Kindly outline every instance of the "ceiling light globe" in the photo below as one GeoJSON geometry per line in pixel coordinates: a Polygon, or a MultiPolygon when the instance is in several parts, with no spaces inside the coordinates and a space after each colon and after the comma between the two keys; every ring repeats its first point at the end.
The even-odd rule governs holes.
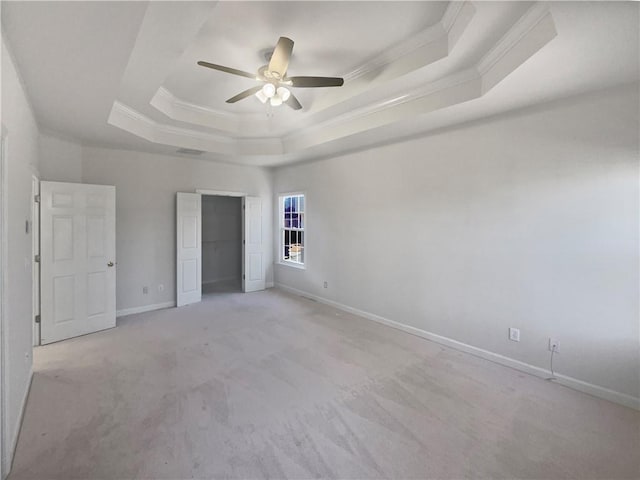
{"type": "Polygon", "coordinates": [[[282,105],[283,101],[281,97],[277,95],[276,95],[270,98],[271,107],[272,106],[278,106],[282,105]]]}
{"type": "Polygon", "coordinates": [[[255,95],[262,103],[266,103],[266,102],[268,99],[260,89],[255,95]]]}
{"type": "Polygon", "coordinates": [[[266,96],[264,97],[270,98],[274,96],[276,92],[276,86],[270,83],[266,83],[262,89],[262,93],[266,96]]]}
{"type": "Polygon", "coordinates": [[[281,96],[282,101],[285,102],[288,100],[291,94],[289,90],[287,88],[283,87],[279,87],[278,89],[277,87],[277,93],[280,98],[281,96]]]}

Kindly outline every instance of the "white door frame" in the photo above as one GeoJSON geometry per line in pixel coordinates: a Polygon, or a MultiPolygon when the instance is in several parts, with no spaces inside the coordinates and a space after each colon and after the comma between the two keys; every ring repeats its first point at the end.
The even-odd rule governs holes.
{"type": "Polygon", "coordinates": [[[242,197],[249,196],[248,194],[243,192],[223,191],[203,189],[196,189],[196,193],[200,193],[202,195],[221,196],[238,197],[242,197]]]}
{"type": "Polygon", "coordinates": [[[2,125],[0,148],[0,267],[0,480],[8,474],[9,462],[9,444],[7,436],[6,395],[7,391],[6,358],[7,345],[6,330],[6,300],[5,289],[8,277],[6,272],[7,262],[7,183],[6,179],[7,169],[7,130],[2,125]]]}
{"type": "Polygon", "coordinates": [[[32,307],[33,317],[33,346],[40,346],[40,325],[35,318],[40,316],[40,262],[35,260],[40,256],[40,181],[38,177],[34,174],[32,177],[32,224],[31,228],[32,236],[32,257],[33,261],[32,276],[32,298],[33,303],[32,307]]]}
{"type": "MultiPolygon", "coordinates": [[[[243,209],[241,213],[242,229],[241,249],[242,253],[242,265],[241,270],[243,290],[245,290],[245,278],[246,274],[245,255],[246,244],[245,231],[245,217],[244,204],[247,198],[255,197],[262,198],[258,195],[252,195],[246,192],[230,191],[224,191],[211,189],[197,188],[194,192],[203,195],[221,196],[234,197],[239,197],[242,199],[243,209]]],[[[265,275],[264,266],[262,274],[265,275]]],[[[202,225],[202,218],[201,223],[202,225]]]]}

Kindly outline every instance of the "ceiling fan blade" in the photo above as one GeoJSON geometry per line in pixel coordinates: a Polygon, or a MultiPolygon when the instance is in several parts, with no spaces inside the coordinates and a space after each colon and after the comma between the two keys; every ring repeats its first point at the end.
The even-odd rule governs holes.
{"type": "Polygon", "coordinates": [[[280,37],[269,62],[268,68],[269,72],[276,72],[279,74],[279,78],[284,78],[286,73],[291,56],[294,44],[292,40],[286,37],[280,37]]]}
{"type": "Polygon", "coordinates": [[[289,97],[285,103],[291,108],[295,110],[298,110],[302,108],[302,106],[299,102],[297,98],[291,93],[289,97]]]}
{"type": "Polygon", "coordinates": [[[226,103],[235,103],[238,101],[253,95],[262,89],[262,85],[258,85],[258,86],[248,89],[226,100],[226,103]]]}
{"type": "Polygon", "coordinates": [[[344,82],[343,78],[335,77],[320,77],[300,76],[295,77],[290,77],[285,80],[292,81],[291,86],[300,88],[323,87],[337,87],[342,86],[344,82]]]}
{"type": "Polygon", "coordinates": [[[218,65],[203,61],[198,61],[197,64],[201,66],[213,69],[232,74],[249,78],[254,79],[258,79],[257,75],[247,72],[232,68],[224,66],[218,65]]]}

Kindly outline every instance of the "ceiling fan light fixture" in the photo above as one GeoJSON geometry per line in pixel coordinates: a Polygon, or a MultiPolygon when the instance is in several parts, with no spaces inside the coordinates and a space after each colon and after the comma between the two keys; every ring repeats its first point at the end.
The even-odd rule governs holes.
{"type": "Polygon", "coordinates": [[[283,102],[286,102],[289,98],[291,94],[289,90],[287,88],[283,87],[278,87],[276,91],[278,96],[282,99],[283,102]]]}
{"type": "Polygon", "coordinates": [[[267,97],[263,92],[264,91],[260,90],[259,91],[255,93],[255,95],[263,104],[267,102],[268,98],[267,97]]]}
{"type": "Polygon", "coordinates": [[[268,98],[273,98],[276,93],[276,88],[274,84],[270,83],[266,83],[263,87],[261,91],[267,99],[268,98]]]}
{"type": "Polygon", "coordinates": [[[278,95],[276,95],[270,98],[271,107],[272,106],[278,106],[282,105],[283,101],[283,99],[278,95]]]}

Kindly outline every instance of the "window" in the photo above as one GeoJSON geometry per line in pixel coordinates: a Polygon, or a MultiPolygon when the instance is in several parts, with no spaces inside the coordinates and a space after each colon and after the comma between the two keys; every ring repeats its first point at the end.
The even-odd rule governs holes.
{"type": "Polygon", "coordinates": [[[305,205],[305,198],[303,194],[292,194],[280,196],[281,249],[281,260],[286,263],[291,263],[296,265],[303,266],[305,257],[304,250],[305,205]]]}

